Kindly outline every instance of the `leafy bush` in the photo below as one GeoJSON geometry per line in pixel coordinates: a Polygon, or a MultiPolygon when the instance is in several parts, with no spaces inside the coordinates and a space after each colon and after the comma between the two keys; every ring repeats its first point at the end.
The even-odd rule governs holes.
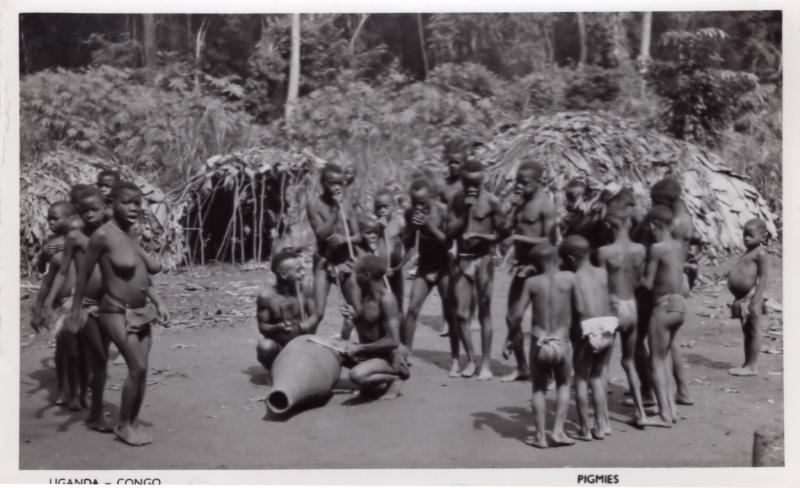
{"type": "Polygon", "coordinates": [[[122,164],[146,175],[159,175],[161,185],[185,178],[195,165],[214,155],[253,145],[265,135],[265,130],[252,122],[251,118],[234,104],[220,98],[174,85],[170,90],[142,85],[137,71],[101,66],[80,71],[44,71],[23,78],[21,82],[21,150],[23,159],[35,159],[39,153],[59,147],[66,147],[102,157],[111,155],[122,164]]]}
{"type": "Polygon", "coordinates": [[[619,74],[613,70],[591,69],[577,70],[571,78],[567,81],[567,85],[564,90],[564,105],[569,110],[603,109],[616,100],[620,92],[619,74]]]}
{"type": "Polygon", "coordinates": [[[675,137],[710,145],[718,144],[721,136],[730,123],[739,101],[743,95],[755,89],[758,83],[757,77],[750,73],[722,69],[720,52],[727,37],[724,31],[706,27],[695,32],[673,31],[662,34],[661,41],[667,59],[655,61],[648,73],[649,81],[657,94],[665,98],[665,107],[662,118],[666,131],[675,137]]]}

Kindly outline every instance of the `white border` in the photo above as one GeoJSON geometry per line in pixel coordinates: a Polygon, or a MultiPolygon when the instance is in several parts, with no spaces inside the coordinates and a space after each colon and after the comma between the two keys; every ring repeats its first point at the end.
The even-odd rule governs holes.
{"type": "Polygon", "coordinates": [[[784,160],[793,164],[784,164],[784,298],[784,345],[797,344],[798,302],[790,298],[800,295],[797,254],[798,234],[793,210],[800,209],[799,193],[790,191],[800,180],[800,162],[797,139],[798,129],[798,42],[800,26],[797,1],[761,0],[655,0],[648,1],[610,0],[602,2],[571,0],[548,1],[520,0],[407,0],[402,2],[387,0],[273,0],[266,2],[235,0],[216,2],[205,0],[129,0],[110,2],[91,0],[69,3],[50,0],[0,0],[0,66],[3,75],[0,81],[0,182],[0,235],[8,236],[0,245],[0,391],[0,482],[46,484],[51,477],[91,477],[114,484],[118,478],[128,476],[159,477],[163,483],[176,484],[210,483],[215,484],[392,484],[547,485],[554,486],[575,485],[577,473],[617,473],[623,486],[800,486],[796,446],[798,419],[791,414],[798,411],[797,359],[792,350],[784,356],[784,406],[786,441],[786,468],[650,468],[418,470],[246,470],[58,471],[19,471],[19,255],[18,242],[19,214],[18,21],[19,12],[59,12],[252,13],[275,12],[419,12],[578,11],[605,11],[754,10],[779,9],[784,10],[784,160]]]}

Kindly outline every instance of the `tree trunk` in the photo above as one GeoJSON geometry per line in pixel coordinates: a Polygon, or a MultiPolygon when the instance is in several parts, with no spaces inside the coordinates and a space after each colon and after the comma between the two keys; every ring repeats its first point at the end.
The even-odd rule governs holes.
{"type": "Polygon", "coordinates": [[[423,74],[423,79],[426,79],[429,71],[429,66],[427,56],[426,44],[424,36],[424,31],[422,19],[421,14],[417,13],[417,21],[419,38],[421,54],[422,56],[424,73],[423,74]]]}
{"type": "Polygon", "coordinates": [[[207,28],[207,19],[203,18],[202,22],[196,35],[194,50],[195,63],[194,70],[194,91],[198,92],[200,85],[200,74],[202,70],[202,57],[204,50],[207,28]]]}
{"type": "Polygon", "coordinates": [[[587,53],[586,38],[586,27],[584,15],[582,12],[576,12],[578,25],[579,34],[580,52],[579,50],[578,68],[581,68],[585,65],[587,53]]]}
{"type": "Polygon", "coordinates": [[[355,54],[355,48],[357,39],[366,21],[370,14],[361,14],[359,22],[350,40],[349,45],[349,52],[351,56],[355,54]]]}
{"type": "Polygon", "coordinates": [[[152,82],[154,75],[156,60],[156,46],[155,23],[154,14],[143,14],[143,36],[144,58],[144,63],[147,73],[148,80],[152,82]]]}
{"type": "Polygon", "coordinates": [[[644,12],[642,20],[642,28],[639,58],[639,62],[644,68],[650,60],[651,31],[652,29],[652,12],[644,12]]]}
{"type": "Polygon", "coordinates": [[[614,13],[611,13],[613,44],[613,54],[618,66],[624,66],[629,67],[630,63],[630,54],[627,41],[627,37],[624,24],[626,13],[622,12],[618,12],[614,13]]]}
{"type": "Polygon", "coordinates": [[[287,124],[291,124],[293,113],[299,92],[300,60],[300,47],[301,43],[300,24],[300,14],[292,14],[291,33],[291,46],[290,69],[288,92],[285,107],[284,117],[287,124]]]}

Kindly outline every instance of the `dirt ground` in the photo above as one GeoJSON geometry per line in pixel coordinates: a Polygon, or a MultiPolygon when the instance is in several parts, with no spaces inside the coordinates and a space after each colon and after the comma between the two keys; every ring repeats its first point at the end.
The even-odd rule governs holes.
{"type": "MultiPolygon", "coordinates": [[[[23,287],[20,395],[20,469],[159,469],[400,468],[446,468],[750,466],[753,430],[766,423],[783,424],[783,397],[782,314],[772,311],[765,330],[759,376],[748,378],[729,377],[727,369],[742,362],[742,337],[738,323],[728,318],[726,305],[731,299],[722,279],[729,262],[703,271],[710,282],[691,297],[689,318],[677,337],[688,364],[688,377],[696,405],[680,409],[681,420],[674,428],[638,430],[625,424],[632,411],[621,404],[626,382],[615,351],[610,389],[613,435],[602,441],[578,442],[575,446],[537,450],[522,443],[531,428],[530,384],[447,378],[448,343],[435,332],[441,327],[439,299],[434,295],[428,300],[418,328],[412,377],[404,385],[400,399],[359,404],[349,393],[337,393],[322,407],[307,410],[279,422],[265,417],[266,374],[255,359],[256,327],[254,297],[268,276],[266,269],[245,270],[220,266],[159,276],[157,286],[169,305],[173,319],[170,328],[156,328],[147,395],[140,419],[155,442],[148,447],[130,448],[108,435],[89,431],[82,422],[86,412],[71,413],[53,405],[55,390],[52,335],[34,336],[28,326],[30,308],[35,290],[23,287]]],[[[505,335],[504,313],[508,280],[506,272],[497,272],[493,303],[495,374],[508,373],[511,364],[498,358],[505,335]]],[[[111,363],[106,394],[107,411],[115,418],[125,366],[111,363]]],[[[319,334],[332,335],[338,332],[339,291],[333,290],[319,334]]],[[[776,257],[768,295],[783,304],[781,263],[776,257]]],[[[547,402],[553,408],[552,391],[547,402]]],[[[577,427],[569,421],[569,432],[577,427]]]]}

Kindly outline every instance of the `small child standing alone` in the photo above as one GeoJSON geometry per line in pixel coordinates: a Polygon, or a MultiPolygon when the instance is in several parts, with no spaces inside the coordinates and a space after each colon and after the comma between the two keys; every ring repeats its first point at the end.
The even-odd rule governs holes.
{"type": "Polygon", "coordinates": [[[753,376],[757,374],[757,362],[760,349],[760,340],[762,315],[765,311],[765,302],[764,293],[768,279],[769,270],[768,255],[767,251],[763,245],[767,231],[765,222],[759,219],[751,219],[744,225],[743,236],[746,252],[741,256],[728,275],[728,287],[734,297],[734,301],[731,307],[731,318],[740,319],[744,336],[744,350],[745,360],[743,366],[730,369],[728,373],[735,376],[753,376]]]}

